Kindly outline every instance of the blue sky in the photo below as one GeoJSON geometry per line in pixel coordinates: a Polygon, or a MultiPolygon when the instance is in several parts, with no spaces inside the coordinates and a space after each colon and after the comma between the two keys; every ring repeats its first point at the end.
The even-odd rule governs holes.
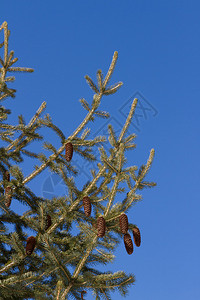
{"type": "MultiPolygon", "coordinates": [[[[129,165],[140,165],[146,162],[151,148],[155,148],[155,159],[147,179],[157,182],[157,187],[142,192],[143,200],[131,209],[128,215],[130,222],[137,224],[142,233],[142,245],[131,255],[127,255],[122,241],[116,252],[116,261],[103,269],[115,271],[123,270],[127,273],[135,273],[137,283],[129,289],[129,294],[125,299],[150,300],[173,300],[200,299],[199,274],[200,264],[199,253],[200,249],[199,230],[200,226],[199,215],[200,204],[199,199],[199,143],[200,77],[200,40],[199,1],[103,1],[29,1],[1,0],[0,24],[6,20],[11,31],[10,50],[15,50],[15,56],[19,57],[18,66],[32,67],[36,71],[31,74],[16,74],[16,82],[11,86],[17,89],[17,98],[8,100],[2,104],[13,111],[8,121],[16,123],[18,114],[23,114],[27,123],[43,101],[47,102],[47,112],[52,116],[54,123],[60,127],[67,136],[71,134],[84,118],[85,112],[78,100],[83,97],[91,104],[93,94],[83,76],[87,74],[95,79],[99,67],[105,73],[109,66],[113,53],[117,50],[119,54],[118,61],[111,83],[123,81],[124,85],[116,94],[102,99],[100,109],[109,111],[111,117],[110,122],[119,130],[124,123],[131,98],[137,95],[140,103],[146,110],[140,108],[136,110],[138,117],[134,119],[129,131],[137,134],[137,149],[127,154],[129,165]]],[[[45,170],[35,182],[30,182],[29,187],[42,196],[44,192],[62,194],[65,188],[45,170]]],[[[107,127],[106,120],[98,118],[96,123],[92,124],[92,135],[102,133],[107,127]]],[[[77,182],[80,186],[86,182],[89,166],[83,165],[83,169],[77,182]]],[[[47,139],[59,147],[59,140],[48,130],[44,130],[47,139]]],[[[28,175],[36,162],[26,161],[24,174],[28,175]]],[[[22,207],[17,203],[12,203],[11,208],[16,211],[23,211],[22,207]]],[[[112,297],[116,300],[121,299],[120,294],[114,293],[112,297]]],[[[93,299],[90,292],[84,298],[88,300],[93,299]]],[[[36,143],[33,147],[36,151],[40,146],[36,143]]],[[[74,159],[79,163],[78,157],[75,153],[74,159]]]]}

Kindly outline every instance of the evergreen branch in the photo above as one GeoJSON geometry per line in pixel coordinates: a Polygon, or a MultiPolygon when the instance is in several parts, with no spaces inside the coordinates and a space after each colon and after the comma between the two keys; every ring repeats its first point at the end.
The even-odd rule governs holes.
{"type": "Polygon", "coordinates": [[[131,141],[137,137],[136,134],[131,134],[126,138],[124,140],[125,144],[129,143],[131,141]]]}
{"type": "Polygon", "coordinates": [[[6,21],[4,21],[1,27],[2,28],[4,28],[4,63],[6,64],[8,56],[8,26],[6,21]]]}
{"type": "Polygon", "coordinates": [[[98,70],[97,73],[98,86],[100,90],[101,93],[103,90],[103,75],[101,70],[98,70]]]}
{"type": "Polygon", "coordinates": [[[139,178],[139,179],[141,183],[141,180],[145,177],[149,170],[152,164],[155,153],[155,150],[153,149],[151,149],[149,158],[146,165],[139,178]]]}
{"type": "Polygon", "coordinates": [[[10,67],[16,62],[18,61],[18,58],[15,58],[10,62],[9,67],[10,67]]]}
{"type": "Polygon", "coordinates": [[[39,154],[36,154],[30,151],[23,149],[21,149],[21,152],[30,157],[38,158],[39,154]]]}
{"type": "Polygon", "coordinates": [[[121,144],[119,150],[119,167],[118,172],[115,178],[114,183],[112,187],[110,195],[108,205],[107,203],[106,209],[104,215],[106,217],[108,213],[112,203],[116,194],[118,185],[119,183],[121,172],[122,162],[122,158],[124,151],[124,146],[125,145],[121,144]]]}
{"type": "MultiPolygon", "coordinates": [[[[89,194],[90,191],[105,171],[106,170],[106,166],[101,166],[99,171],[95,178],[93,178],[93,179],[87,187],[84,192],[84,195],[82,196],[89,194]]],[[[59,221],[59,222],[54,223],[52,227],[48,229],[47,233],[49,234],[55,230],[59,225],[60,224],[62,223],[65,218],[66,217],[62,216],[59,221]]],[[[70,212],[77,207],[77,206],[82,199],[82,197],[80,198],[78,197],[71,205],[69,209],[69,213],[70,212]]],[[[112,159],[115,154],[115,152],[113,152],[110,156],[110,160],[112,160],[112,159]]]]}
{"type": "Polygon", "coordinates": [[[151,188],[157,185],[156,184],[155,182],[151,182],[143,181],[139,184],[138,189],[141,190],[144,188],[151,188]]]}
{"type": "MultiPolygon", "coordinates": [[[[95,235],[89,246],[88,244],[88,247],[85,253],[82,257],[82,258],[78,264],[72,276],[72,279],[76,279],[78,276],[78,275],[83,267],[91,251],[92,251],[97,240],[97,236],[95,235]]],[[[70,290],[72,286],[72,285],[68,284],[70,285],[66,288],[61,296],[61,300],[64,300],[65,298],[65,297],[70,290]]]]}
{"type": "Polygon", "coordinates": [[[11,276],[6,279],[2,280],[0,280],[0,285],[4,285],[5,284],[9,285],[10,283],[10,285],[15,284],[22,281],[30,280],[32,278],[36,277],[37,275],[32,272],[29,272],[29,271],[25,273],[20,276],[20,280],[18,276],[19,275],[13,276],[11,276]]]}
{"type": "Polygon", "coordinates": [[[83,98],[82,98],[79,100],[81,104],[84,108],[85,110],[90,111],[90,108],[88,102],[83,98]]]}
{"type": "Polygon", "coordinates": [[[0,56],[0,63],[2,66],[3,68],[4,66],[4,62],[0,56]]]}
{"type": "MultiPolygon", "coordinates": [[[[128,193],[129,197],[133,196],[133,195],[138,188],[138,187],[145,176],[149,170],[150,168],[154,157],[155,151],[154,149],[151,149],[149,157],[147,163],[145,167],[141,173],[139,177],[138,177],[133,189],[128,193]]],[[[125,209],[124,212],[128,209],[134,200],[134,197],[128,204],[125,209]]]]}
{"type": "Polygon", "coordinates": [[[122,141],[123,137],[125,134],[125,133],[127,130],[131,122],[133,115],[135,111],[138,100],[136,97],[132,103],[130,111],[125,123],[121,131],[120,136],[118,140],[118,144],[119,143],[122,141]]]}
{"type": "Polygon", "coordinates": [[[8,93],[4,93],[6,94],[0,95],[0,101],[1,101],[10,95],[8,93]]]}
{"type": "Polygon", "coordinates": [[[92,149],[86,149],[83,151],[79,148],[76,149],[76,150],[79,155],[80,155],[89,161],[94,161],[96,160],[96,156],[91,153],[87,153],[92,149]]]}
{"type": "Polygon", "coordinates": [[[115,178],[114,183],[112,187],[110,195],[108,204],[107,205],[105,210],[104,217],[106,217],[108,213],[112,203],[116,194],[116,190],[119,182],[119,178],[120,174],[117,174],[115,178]]]}
{"type": "Polygon", "coordinates": [[[95,114],[96,115],[103,118],[109,118],[110,116],[111,115],[107,112],[103,111],[96,111],[95,114]]]}
{"type": "Polygon", "coordinates": [[[113,255],[111,253],[110,256],[107,255],[98,249],[96,247],[95,250],[101,254],[101,255],[106,257],[108,263],[109,262],[110,262],[111,259],[113,259],[113,255]]]}
{"type": "MultiPolygon", "coordinates": [[[[57,152],[57,154],[59,154],[64,150],[66,142],[73,140],[73,138],[77,136],[78,134],[86,125],[91,119],[91,118],[95,111],[98,107],[100,105],[100,101],[102,97],[102,93],[100,93],[97,95],[95,94],[94,96],[92,109],[89,112],[85,118],[82,122],[74,132],[68,139],[60,148],[57,152]]],[[[47,167],[48,163],[54,160],[56,156],[55,154],[54,154],[50,156],[47,162],[40,166],[40,167],[27,177],[25,179],[23,183],[24,184],[31,180],[43,170],[47,167]]],[[[105,79],[104,82],[104,87],[105,87],[108,81],[114,70],[115,65],[117,60],[118,53],[116,51],[113,56],[113,59],[105,79]]]]}
{"type": "MultiPolygon", "coordinates": [[[[57,152],[57,155],[54,154],[50,155],[50,156],[47,162],[41,165],[38,169],[33,172],[28,176],[24,179],[23,184],[25,184],[31,180],[37,175],[45,169],[51,161],[52,162],[56,157],[56,156],[60,154],[65,148],[66,143],[73,140],[73,138],[77,136],[78,134],[85,126],[89,121],[94,112],[99,105],[100,103],[98,104],[93,106],[93,107],[82,122],[74,132],[67,140],[59,149],[57,152]]],[[[102,96],[100,93],[97,100],[100,102],[102,96]]]]}
{"type": "Polygon", "coordinates": [[[115,51],[113,56],[112,61],[106,76],[103,83],[103,88],[105,89],[107,84],[109,81],[114,70],[117,60],[118,56],[118,52],[116,51],[115,51]]]}
{"type": "Polygon", "coordinates": [[[108,125],[108,130],[110,134],[109,138],[108,139],[111,145],[112,146],[116,148],[118,147],[116,135],[113,128],[111,124],[108,125]]]}
{"type": "Polygon", "coordinates": [[[136,145],[134,144],[126,144],[125,148],[129,150],[132,149],[136,148],[136,145]]]}
{"type": "Polygon", "coordinates": [[[90,129],[86,128],[83,132],[81,136],[82,141],[83,140],[89,135],[90,131],[90,129]]]}
{"type": "Polygon", "coordinates": [[[48,252],[49,251],[56,262],[59,268],[60,268],[67,278],[70,283],[71,277],[70,272],[62,266],[62,265],[55,254],[54,255],[54,251],[52,251],[52,246],[50,246],[48,241],[47,238],[44,237],[44,240],[48,248],[48,252]]]}
{"type": "Polygon", "coordinates": [[[10,63],[10,62],[14,55],[14,51],[12,50],[9,55],[8,58],[7,62],[6,63],[6,67],[8,67],[10,63]]]}
{"type": "Polygon", "coordinates": [[[30,127],[34,124],[41,114],[46,107],[46,103],[44,100],[35,114],[30,121],[28,125],[28,127],[30,127]]]}
{"type": "Polygon", "coordinates": [[[113,172],[118,173],[118,170],[107,160],[103,158],[102,159],[105,164],[106,166],[107,164],[107,167],[113,171],[113,172]]]}
{"type": "Polygon", "coordinates": [[[68,178],[65,172],[62,167],[60,167],[60,171],[64,180],[69,188],[78,196],[80,192],[79,191],[75,186],[75,184],[71,181],[73,180],[68,179],[68,178]]]}
{"type": "Polygon", "coordinates": [[[97,87],[92,80],[88,75],[85,75],[85,78],[87,82],[93,91],[97,94],[99,94],[99,91],[97,87]]]}
{"type": "Polygon", "coordinates": [[[5,82],[10,82],[15,80],[15,77],[13,76],[9,76],[11,77],[6,77],[5,82]]]}
{"type": "Polygon", "coordinates": [[[105,90],[104,91],[104,95],[110,95],[116,93],[118,90],[123,84],[124,83],[120,82],[118,83],[117,83],[114,85],[105,90]]]}
{"type": "MultiPolygon", "coordinates": [[[[1,270],[0,268],[0,273],[1,273],[5,272],[16,264],[16,262],[12,260],[13,261],[9,261],[1,270]]],[[[25,257],[21,257],[22,259],[25,257]]]]}
{"type": "MultiPolygon", "coordinates": [[[[110,181],[110,177],[112,173],[112,171],[109,172],[111,173],[109,173],[107,178],[101,183],[99,187],[92,195],[93,197],[97,195],[102,191],[105,186],[107,186],[107,185],[110,181]]],[[[106,199],[101,200],[101,199],[97,201],[94,202],[102,201],[106,199]]],[[[106,195],[105,198],[107,197],[106,195]]]]}
{"type": "Polygon", "coordinates": [[[50,275],[50,274],[55,271],[60,267],[57,267],[55,268],[49,272],[50,271],[46,271],[44,272],[32,281],[26,284],[25,286],[27,286],[31,284],[37,280],[39,280],[42,276],[46,275],[50,275]]]}
{"type": "Polygon", "coordinates": [[[12,72],[27,72],[31,73],[34,72],[34,69],[30,68],[20,67],[9,67],[7,70],[7,71],[12,72]]]}
{"type": "MultiPolygon", "coordinates": [[[[27,128],[31,128],[32,126],[36,121],[40,115],[46,107],[46,102],[44,101],[39,108],[35,114],[32,118],[29,123],[26,127],[27,128]]],[[[6,148],[7,151],[11,150],[12,148],[17,146],[17,145],[22,139],[25,135],[25,133],[23,133],[16,139],[7,147],[6,148]]]]}

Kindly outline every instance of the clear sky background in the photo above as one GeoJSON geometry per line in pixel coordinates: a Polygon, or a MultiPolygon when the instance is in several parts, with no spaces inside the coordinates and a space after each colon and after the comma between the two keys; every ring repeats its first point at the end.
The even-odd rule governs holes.
{"type": "MultiPolygon", "coordinates": [[[[83,119],[86,112],[77,100],[83,97],[91,104],[93,93],[83,77],[87,74],[95,79],[97,71],[100,67],[105,75],[111,61],[113,53],[117,50],[119,54],[118,61],[111,83],[123,81],[124,85],[116,94],[102,99],[100,109],[109,111],[111,116],[110,122],[118,131],[124,123],[133,96],[138,97],[140,105],[136,110],[137,114],[128,130],[137,134],[137,148],[127,154],[128,164],[139,166],[147,161],[151,148],[155,148],[155,159],[147,179],[157,182],[157,187],[142,191],[143,200],[131,209],[128,214],[129,221],[139,226],[142,236],[142,243],[140,248],[135,247],[133,255],[127,255],[122,241],[115,253],[116,257],[115,262],[101,269],[114,271],[123,270],[128,274],[133,272],[136,277],[135,285],[130,288],[126,300],[175,300],[200,299],[199,273],[200,267],[200,218],[199,159],[200,145],[199,138],[200,84],[200,21],[199,17],[200,5],[199,1],[143,1],[103,1],[30,1],[2,0],[0,6],[0,23],[6,20],[11,31],[9,50],[15,50],[15,56],[20,58],[16,65],[35,68],[35,72],[31,74],[16,74],[16,83],[9,85],[17,89],[17,98],[4,101],[3,105],[13,110],[8,122],[16,123],[18,114],[23,114],[27,124],[43,101],[47,102],[47,112],[51,115],[55,124],[68,136],[73,132],[83,119]]],[[[40,196],[62,195],[65,191],[62,183],[45,171],[34,181],[27,184],[40,196]]],[[[81,169],[80,176],[75,180],[81,187],[88,179],[90,166],[83,163],[75,152],[74,160],[81,169]]],[[[107,132],[107,120],[99,118],[92,126],[91,136],[107,132]]],[[[49,129],[44,131],[48,141],[59,147],[60,143],[57,137],[49,129]]],[[[33,169],[34,161],[27,161],[24,165],[24,172],[27,176],[33,169]]],[[[11,209],[22,213],[23,209],[17,201],[12,203],[11,209]]],[[[113,293],[113,300],[123,299],[119,293],[113,293]]],[[[34,143],[33,150],[41,149],[40,143],[34,143]]],[[[93,299],[89,292],[84,298],[88,300],[93,299]]]]}

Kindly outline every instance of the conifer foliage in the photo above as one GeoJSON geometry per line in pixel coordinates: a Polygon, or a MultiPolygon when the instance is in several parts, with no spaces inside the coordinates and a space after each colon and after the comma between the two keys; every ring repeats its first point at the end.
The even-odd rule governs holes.
{"type": "MultiPolygon", "coordinates": [[[[154,149],[151,149],[147,163],[140,167],[137,175],[137,166],[127,166],[126,152],[135,148],[134,140],[136,135],[126,133],[132,120],[137,103],[137,98],[133,101],[130,111],[118,137],[112,125],[108,125],[110,148],[108,152],[104,147],[105,136],[98,136],[89,140],[90,129],[86,126],[98,117],[109,118],[109,113],[99,109],[102,97],[116,93],[123,83],[121,81],[109,87],[109,83],[117,61],[118,53],[114,52],[111,64],[104,78],[101,70],[97,70],[97,84],[86,74],[85,79],[94,92],[94,96],[90,104],[83,98],[79,100],[86,112],[85,118],[72,134],[66,137],[65,133],[54,124],[49,114],[42,116],[47,104],[43,102],[28,124],[22,115],[18,116],[19,124],[11,125],[7,120],[11,112],[6,106],[0,105],[0,137],[1,141],[0,154],[0,299],[56,299],[60,300],[69,299],[87,299],[86,292],[91,289],[97,299],[111,299],[111,292],[117,290],[122,296],[126,296],[128,287],[134,283],[135,279],[133,274],[128,275],[123,272],[101,272],[93,265],[100,264],[104,265],[114,261],[113,252],[118,244],[124,241],[125,250],[129,255],[133,253],[133,244],[129,232],[132,232],[135,245],[139,247],[141,243],[141,236],[138,226],[132,223],[133,217],[129,213],[129,220],[127,214],[133,204],[142,199],[141,195],[136,194],[137,190],[157,185],[153,182],[144,181],[153,161],[154,149]],[[37,178],[46,168],[63,179],[68,191],[64,197],[55,197],[51,200],[38,196],[28,187],[28,183],[37,178]],[[96,169],[91,169],[91,180],[84,185],[81,189],[77,187],[76,178],[79,172],[73,163],[73,159],[76,155],[80,155],[86,160],[96,162],[96,169]],[[60,146],[57,150],[51,143],[43,142],[43,148],[51,152],[49,156],[31,151],[30,144],[37,140],[42,142],[44,138],[40,135],[39,130],[46,127],[55,132],[60,139],[60,146]],[[27,158],[37,161],[31,173],[27,174],[27,170],[20,168],[22,162],[26,162],[27,158]],[[27,207],[27,211],[21,215],[14,210],[19,202],[27,207]],[[122,192],[126,195],[123,201],[114,204],[117,195],[122,192]],[[75,223],[80,232],[76,235],[72,235],[72,227],[75,223]],[[93,151],[97,146],[101,162],[97,164],[97,158],[93,151]],[[8,224],[14,225],[14,230],[9,232],[8,224]],[[28,229],[35,233],[31,235],[27,234],[28,229]]],[[[14,51],[8,51],[10,32],[6,21],[0,27],[0,34],[3,39],[0,45],[0,98],[1,103],[15,97],[16,90],[9,87],[15,78],[12,74],[16,72],[33,72],[32,68],[14,67],[17,60],[14,56],[14,51]]]]}

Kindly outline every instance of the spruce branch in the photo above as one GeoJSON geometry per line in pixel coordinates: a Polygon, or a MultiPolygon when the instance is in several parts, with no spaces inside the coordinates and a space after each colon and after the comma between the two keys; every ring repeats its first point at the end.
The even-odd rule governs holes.
{"type": "Polygon", "coordinates": [[[103,88],[105,89],[107,84],[109,81],[111,77],[115,67],[117,60],[118,56],[118,52],[116,51],[115,50],[112,61],[106,76],[103,82],[103,88]]]}
{"type": "MultiPolygon", "coordinates": [[[[101,92],[97,95],[96,93],[93,98],[93,102],[91,110],[88,113],[85,118],[75,131],[74,131],[72,135],[68,137],[67,141],[60,148],[57,152],[57,154],[59,154],[64,150],[66,143],[73,140],[78,134],[86,125],[91,119],[94,113],[99,106],[100,104],[101,99],[103,95],[101,92]]],[[[56,155],[54,154],[50,156],[47,162],[42,165],[36,170],[31,174],[25,178],[24,183],[24,184],[31,180],[37,175],[45,169],[51,161],[53,161],[56,157],[56,155]]],[[[110,66],[108,72],[104,81],[104,87],[105,87],[112,74],[113,73],[117,58],[118,53],[116,52],[114,52],[113,58],[110,66]]]]}
{"type": "Polygon", "coordinates": [[[107,95],[105,96],[110,95],[116,93],[123,84],[122,82],[118,82],[120,83],[116,83],[116,84],[112,86],[107,89],[104,90],[104,95],[107,95]]]}
{"type": "Polygon", "coordinates": [[[90,87],[91,87],[96,94],[99,94],[99,91],[97,87],[92,80],[88,75],[85,75],[85,78],[90,87]]]}
{"type": "MultiPolygon", "coordinates": [[[[72,279],[76,279],[78,276],[78,275],[83,267],[90,253],[93,249],[95,246],[97,239],[97,237],[96,234],[92,240],[90,245],[88,245],[88,247],[85,253],[80,261],[77,266],[72,276],[72,279]]],[[[64,300],[65,298],[65,297],[71,288],[73,286],[69,284],[69,285],[64,291],[61,297],[61,300],[64,300]]]]}
{"type": "MultiPolygon", "coordinates": [[[[39,108],[35,114],[32,118],[29,123],[26,127],[27,129],[32,127],[35,122],[36,122],[40,115],[46,107],[46,102],[44,101],[39,108]]],[[[7,151],[11,150],[12,148],[17,146],[20,141],[22,140],[25,135],[25,133],[23,133],[8,146],[6,148],[7,151]]]]}
{"type": "Polygon", "coordinates": [[[122,129],[119,137],[118,142],[119,143],[121,142],[127,130],[130,125],[132,118],[136,108],[138,100],[136,97],[132,103],[130,111],[125,123],[122,129]]]}
{"type": "Polygon", "coordinates": [[[97,76],[98,86],[101,93],[103,90],[103,75],[101,70],[98,70],[97,72],[97,76]]]}
{"type": "MultiPolygon", "coordinates": [[[[78,134],[85,126],[89,121],[95,110],[98,106],[99,106],[100,102],[96,108],[96,106],[93,106],[93,107],[82,122],[74,132],[71,136],[69,136],[66,142],[58,149],[57,154],[54,154],[50,155],[50,156],[46,163],[42,164],[38,169],[33,172],[28,176],[25,178],[23,184],[25,184],[31,180],[37,175],[45,169],[49,164],[50,163],[61,153],[62,153],[65,148],[66,143],[73,140],[78,134]]],[[[102,96],[103,95],[99,95],[98,100],[101,101],[100,100],[102,96]]]]}
{"type": "Polygon", "coordinates": [[[8,56],[8,41],[10,33],[7,22],[5,21],[0,27],[0,31],[4,29],[4,40],[0,48],[4,46],[4,60],[0,59],[0,64],[1,62],[2,67],[0,70],[1,77],[0,78],[0,100],[2,100],[8,97],[9,96],[14,97],[14,93],[17,91],[14,89],[8,89],[6,84],[4,83],[7,81],[14,81],[14,77],[11,77],[6,79],[6,76],[7,72],[23,71],[24,72],[31,72],[35,71],[32,68],[10,67],[12,65],[17,61],[17,58],[13,59],[14,53],[12,50],[8,56]]]}
{"type": "MultiPolygon", "coordinates": [[[[148,172],[150,168],[153,161],[154,156],[155,154],[155,150],[153,149],[151,149],[149,157],[146,165],[135,183],[135,184],[132,190],[129,191],[128,196],[129,197],[133,197],[134,194],[138,188],[141,182],[145,176],[148,172]]],[[[124,210],[124,212],[128,209],[134,200],[134,197],[127,205],[124,210]]]]}
{"type": "MultiPolygon", "coordinates": [[[[116,194],[116,191],[118,186],[120,174],[121,168],[121,163],[120,163],[118,172],[115,178],[114,183],[112,187],[110,195],[108,205],[107,203],[106,209],[104,215],[106,217],[110,209],[112,203],[116,194]]],[[[119,157],[120,161],[123,154],[123,150],[122,149],[124,148],[120,147],[121,149],[119,151],[119,157]]]]}

